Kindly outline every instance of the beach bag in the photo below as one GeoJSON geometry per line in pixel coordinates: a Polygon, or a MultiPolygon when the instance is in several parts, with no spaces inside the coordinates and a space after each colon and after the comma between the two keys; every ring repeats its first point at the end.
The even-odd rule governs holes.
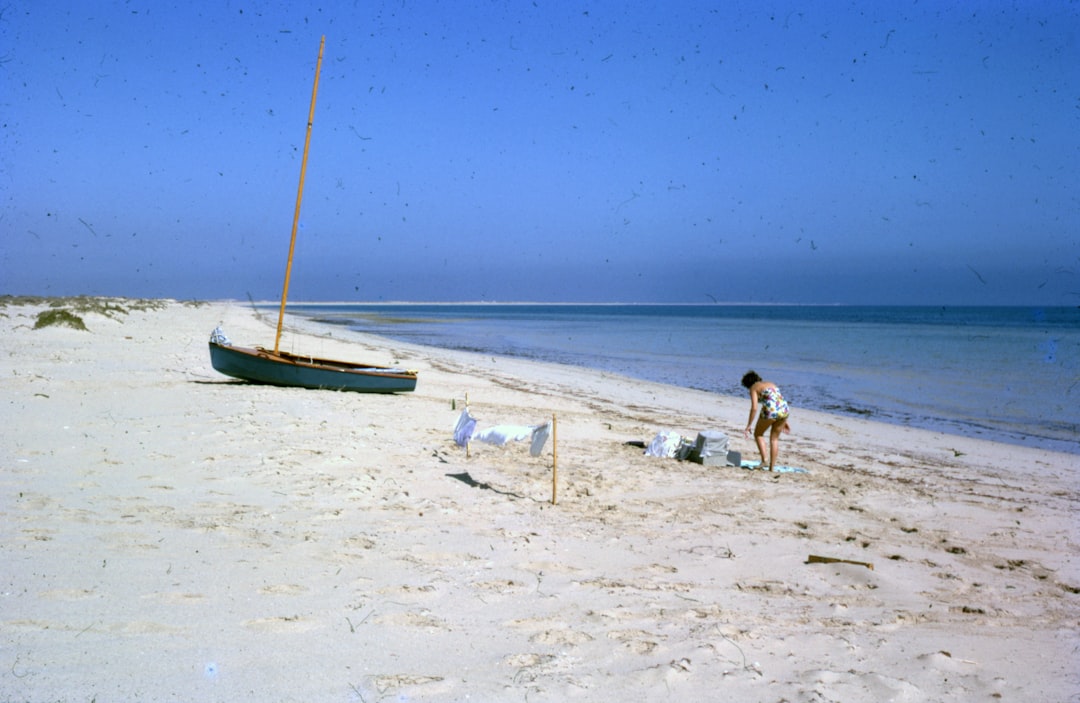
{"type": "Polygon", "coordinates": [[[670,431],[660,431],[645,449],[646,456],[666,458],[687,459],[695,446],[676,432],[670,431]]]}
{"type": "Polygon", "coordinates": [[[694,462],[710,466],[724,466],[732,463],[732,453],[738,457],[738,453],[729,452],[729,438],[723,432],[706,430],[699,433],[689,459],[694,462]]]}

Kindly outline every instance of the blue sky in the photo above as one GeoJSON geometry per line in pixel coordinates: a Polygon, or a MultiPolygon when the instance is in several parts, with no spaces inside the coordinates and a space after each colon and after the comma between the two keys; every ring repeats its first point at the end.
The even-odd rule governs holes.
{"type": "Polygon", "coordinates": [[[1078,2],[674,2],[654,8],[623,2],[340,2],[323,6],[231,0],[222,3],[52,2],[6,5],[0,14],[0,293],[273,300],[280,296],[320,35],[326,40],[290,294],[290,300],[738,302],[1080,305],[1080,6],[1078,2]]]}

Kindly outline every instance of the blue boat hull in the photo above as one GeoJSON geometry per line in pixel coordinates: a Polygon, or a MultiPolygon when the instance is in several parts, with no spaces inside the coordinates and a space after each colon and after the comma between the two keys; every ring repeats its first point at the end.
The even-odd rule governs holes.
{"type": "Polygon", "coordinates": [[[300,356],[258,348],[227,346],[211,342],[209,346],[212,367],[219,372],[232,377],[254,382],[282,386],[374,393],[401,393],[416,390],[417,372],[391,368],[364,366],[359,364],[300,356]]]}

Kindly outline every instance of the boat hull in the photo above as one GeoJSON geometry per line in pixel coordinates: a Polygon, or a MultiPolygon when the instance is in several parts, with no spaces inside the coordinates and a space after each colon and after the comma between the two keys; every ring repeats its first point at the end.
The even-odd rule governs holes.
{"type": "Polygon", "coordinates": [[[400,393],[414,391],[417,381],[417,373],[410,371],[381,367],[371,367],[353,363],[299,356],[265,349],[228,346],[210,342],[209,347],[212,366],[217,371],[228,376],[253,382],[281,386],[373,393],[400,393]]]}

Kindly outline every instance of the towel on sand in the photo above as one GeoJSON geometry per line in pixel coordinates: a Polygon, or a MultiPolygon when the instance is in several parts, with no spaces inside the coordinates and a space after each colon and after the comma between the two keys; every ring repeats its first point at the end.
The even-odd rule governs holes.
{"type": "MultiPolygon", "coordinates": [[[[788,466],[776,465],[773,470],[778,473],[808,473],[808,471],[802,468],[788,466]]],[[[743,461],[741,464],[741,468],[751,470],[760,469],[768,471],[767,466],[758,461],[743,461]]]]}

